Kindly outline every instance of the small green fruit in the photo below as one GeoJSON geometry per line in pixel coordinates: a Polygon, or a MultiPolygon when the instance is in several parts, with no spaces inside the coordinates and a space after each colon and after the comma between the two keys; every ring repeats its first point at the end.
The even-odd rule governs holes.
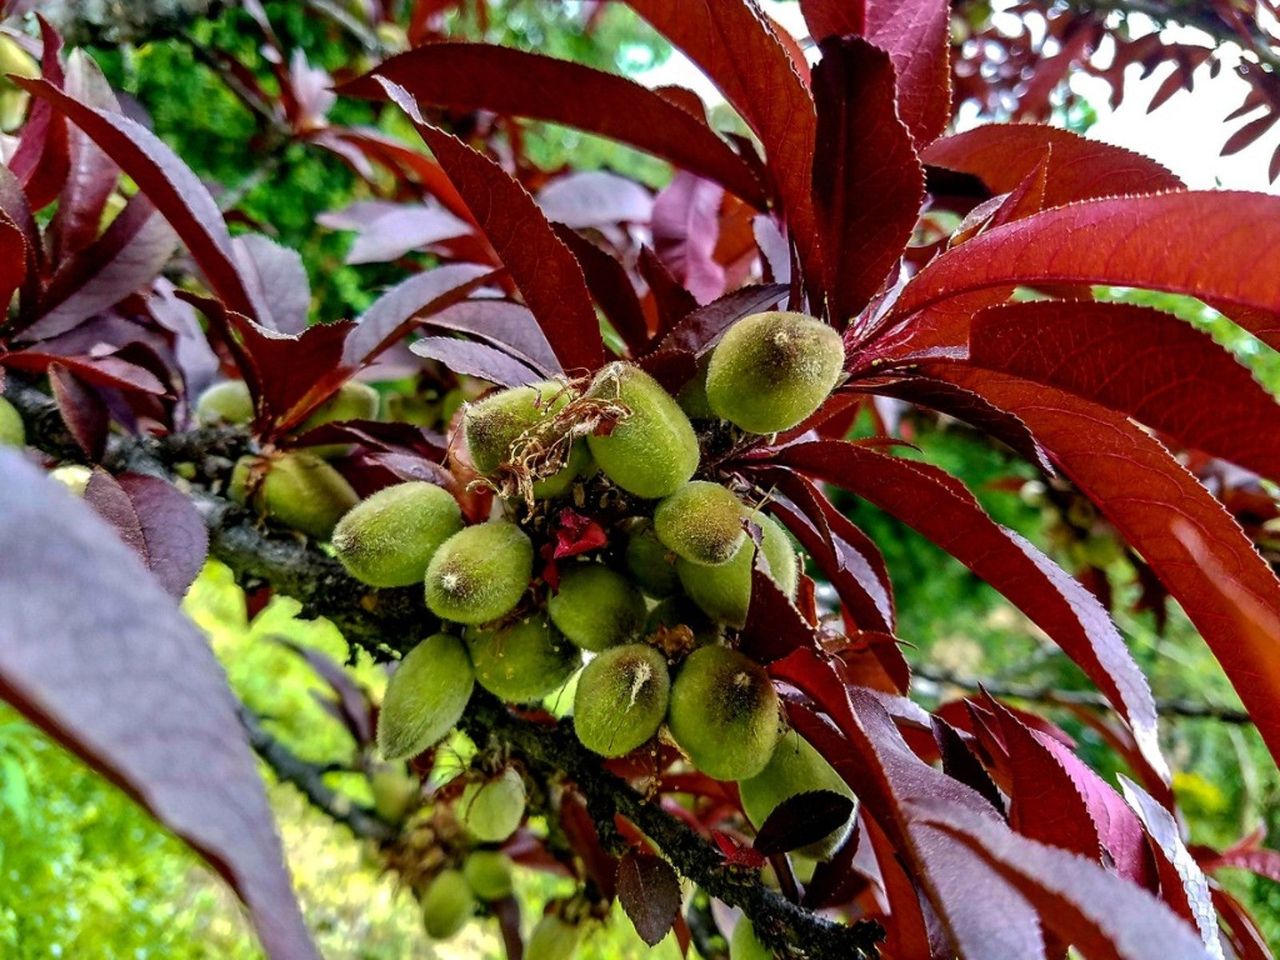
{"type": "Polygon", "coordinates": [[[431,558],[445,541],[461,530],[463,525],[460,508],[453,496],[441,487],[425,482],[407,482],[380,490],[356,506],[343,517],[335,529],[332,542],[339,559],[350,574],[365,583],[377,587],[407,586],[422,581],[431,558]]]}
{"type": "Polygon", "coordinates": [[[463,867],[463,873],[476,896],[485,901],[501,900],[511,895],[513,888],[512,863],[509,857],[497,850],[475,850],[467,857],[463,867]]]}
{"type": "MultiPolygon", "coordinates": [[[[744,812],[755,827],[759,828],[778,805],[796,794],[819,790],[835,792],[856,800],[851,788],[818,751],[795,731],[788,731],[779,743],[766,767],[758,775],[738,783],[744,812]]],[[[847,839],[852,828],[852,815],[847,823],[820,840],[800,849],[801,854],[819,860],[829,859],[847,839]]]]}
{"type": "Polygon", "coordinates": [[[744,507],[733,493],[718,483],[706,481],[691,481],[658,504],[654,514],[654,531],[660,541],[684,560],[703,565],[718,565],[731,561],[747,537],[743,527],[744,507]]]}
{"type": "Polygon", "coordinates": [[[443,871],[432,880],[422,898],[423,917],[425,930],[429,937],[438,940],[449,939],[458,933],[472,916],[476,907],[476,901],[471,889],[462,873],[454,868],[443,871]]]}
{"type": "Polygon", "coordinates": [[[646,605],[642,594],[622,575],[598,563],[584,563],[566,569],[561,577],[558,591],[547,599],[546,608],[551,620],[562,633],[581,648],[593,651],[603,650],[634,636],[643,628],[646,617],[646,605]]]}
{"type": "Polygon", "coordinates": [[[629,753],[654,736],[666,715],[670,686],[666,660],[658,650],[643,644],[629,644],[612,648],[598,655],[584,669],[578,683],[574,704],[574,728],[580,741],[593,752],[608,757],[618,757],[629,753]]]}
{"type": "Polygon", "coordinates": [[[742,654],[721,646],[706,646],[696,650],[687,658],[676,677],[671,690],[668,723],[672,736],[700,771],[719,780],[740,780],[755,776],[768,764],[779,737],[780,709],[778,696],[770,679],[761,666],[742,654]]]}
{"type": "Polygon", "coordinates": [[[24,424],[20,414],[16,407],[7,399],[0,397],[0,446],[7,446],[19,448],[26,446],[26,437],[24,424]]]}
{"type": "Polygon", "coordinates": [[[83,497],[89,481],[93,473],[88,467],[78,464],[67,464],[58,467],[50,472],[49,477],[64,485],[74,496],[83,497]]]}
{"type": "Polygon", "coordinates": [[[507,767],[497,777],[484,781],[471,782],[465,788],[458,802],[457,810],[461,821],[473,837],[482,842],[501,843],[515,832],[524,816],[527,797],[523,781],[513,768],[507,767]]]}
{"type": "Polygon", "coordinates": [[[503,617],[514,609],[524,594],[533,570],[534,551],[531,541],[515,524],[507,521],[494,521],[464,528],[444,542],[435,553],[428,565],[425,577],[426,603],[430,610],[442,619],[464,624],[480,624],[503,617]]]}
{"type": "Polygon", "coordinates": [[[565,466],[550,476],[534,482],[532,489],[535,499],[547,499],[565,494],[576,480],[593,472],[595,465],[585,440],[576,440],[572,446],[565,466]]]}
{"type": "Polygon", "coordinates": [[[198,398],[195,409],[197,420],[203,425],[230,424],[236,425],[249,424],[253,419],[255,414],[254,403],[248,385],[242,380],[232,380],[215,384],[207,388],[198,398]]]}
{"type": "MultiPolygon", "coordinates": [[[[717,621],[740,627],[745,624],[751,593],[751,575],[756,549],[754,541],[748,537],[730,561],[715,567],[692,563],[683,559],[677,559],[677,572],[687,595],[708,615],[717,621]]],[[[772,579],[788,597],[794,597],[798,578],[798,561],[786,533],[777,522],[762,514],[756,513],[747,518],[760,526],[764,553],[772,579]]]]}
{"type": "Polygon", "coordinates": [[[472,694],[474,683],[473,669],[466,650],[458,637],[440,633],[428,637],[405,656],[389,680],[378,719],[377,740],[383,758],[394,760],[414,756],[441,740],[459,721],[472,694]]]}
{"type": "Polygon", "coordinates": [[[660,498],[671,494],[690,479],[698,466],[700,455],[697,437],[687,416],[674,399],[652,377],[637,367],[623,362],[608,364],[598,375],[587,392],[590,396],[603,402],[620,402],[629,410],[608,435],[587,437],[590,450],[601,470],[619,487],[641,498],[660,498]]]}
{"type": "MultiPolygon", "coordinates": [[[[560,410],[572,400],[570,392],[564,385],[554,381],[546,381],[535,385],[513,388],[490,394],[467,408],[464,418],[464,434],[473,464],[480,473],[490,475],[511,458],[512,446],[523,434],[560,410]]],[[[584,453],[575,452],[567,465],[558,473],[542,482],[554,488],[559,483],[565,488],[586,464],[584,453]],[[578,459],[576,466],[573,461],[575,453],[578,459]]]]}
{"type": "Polygon", "coordinates": [[[651,523],[645,522],[635,526],[630,533],[625,553],[625,561],[629,572],[645,593],[654,598],[669,597],[679,589],[679,581],[674,564],[675,556],[658,540],[651,523]]]}
{"type": "Polygon", "coordinates": [[[488,691],[508,702],[523,703],[536,701],[562,687],[580,664],[579,650],[567,641],[541,612],[517,622],[494,629],[469,628],[465,635],[478,682],[488,691]]]}
{"type": "Polygon", "coordinates": [[[752,433],[766,434],[791,429],[815,412],[839,381],[844,361],[843,341],[835,329],[801,313],[767,312],[745,317],[730,328],[713,351],[708,368],[706,386],[708,402],[717,415],[752,433]]]}
{"type": "Polygon", "coordinates": [[[524,956],[525,960],[571,960],[575,955],[582,936],[582,927],[571,924],[554,914],[549,914],[542,917],[535,926],[525,950],[524,956]]]}
{"type": "Polygon", "coordinates": [[[646,626],[646,634],[654,634],[660,627],[670,631],[681,626],[686,627],[692,634],[698,644],[713,642],[718,639],[719,630],[696,605],[684,596],[674,596],[665,599],[650,610],[646,626]]]}
{"type": "Polygon", "coordinates": [[[355,506],[359,499],[355,491],[340,473],[323,460],[307,452],[291,452],[272,459],[250,456],[242,457],[234,468],[229,487],[231,498],[242,504],[251,503],[256,510],[285,525],[319,539],[327,539],[342,516],[355,506]],[[249,492],[255,482],[256,488],[249,492]]]}
{"type": "Polygon", "coordinates": [[[696,374],[680,390],[677,395],[677,400],[681,407],[691,419],[713,420],[717,416],[711,408],[707,397],[706,386],[707,371],[709,355],[699,362],[696,374]]]}
{"type": "Polygon", "coordinates": [[[759,941],[749,920],[743,915],[735,927],[730,941],[729,956],[730,960],[774,960],[774,953],[759,941]]]}
{"type": "Polygon", "coordinates": [[[390,823],[400,823],[416,806],[420,797],[420,784],[417,778],[411,775],[399,764],[378,765],[370,777],[370,785],[374,800],[374,809],[382,819],[390,823]]]}
{"type": "MultiPolygon", "coordinates": [[[[380,400],[377,390],[366,384],[352,381],[346,383],[331,397],[308,416],[295,430],[300,435],[328,423],[355,420],[377,420],[380,400]]],[[[326,444],[312,446],[307,449],[315,455],[328,459],[347,455],[353,449],[351,444],[326,444]]]]}

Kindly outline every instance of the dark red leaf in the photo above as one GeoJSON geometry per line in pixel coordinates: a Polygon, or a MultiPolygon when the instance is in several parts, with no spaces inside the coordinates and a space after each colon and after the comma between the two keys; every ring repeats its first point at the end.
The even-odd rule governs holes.
{"type": "Polygon", "coordinates": [[[597,319],[580,266],[556,235],[530,195],[497,164],[439,128],[425,122],[410,96],[402,89],[379,77],[393,100],[410,116],[419,132],[466,201],[478,223],[506,267],[566,370],[581,368],[592,371],[604,363],[604,353],[597,319]]]}
{"type": "Polygon", "coordinates": [[[707,125],[692,114],[633,81],[574,63],[492,44],[439,42],[386,60],[369,74],[339,88],[340,94],[375,99],[386,97],[379,80],[391,81],[423,103],[465,110],[484,109],[498,113],[541,119],[595,133],[645,150],[686,169],[720,182],[745,200],[762,206],[763,194],[749,167],[707,125]]]}
{"type": "Polygon", "coordinates": [[[777,305],[787,294],[787,286],[780,284],[763,284],[743,287],[689,313],[664,336],[654,352],[684,351],[694,355],[700,354],[713,344],[728,327],[741,318],[777,305]]]}
{"type": "Polygon", "coordinates": [[[615,895],[618,870],[618,859],[606,851],[601,844],[597,828],[589,812],[585,801],[575,789],[567,789],[563,795],[559,808],[561,826],[573,850],[581,858],[587,874],[595,883],[603,897],[610,901],[615,895]]]}
{"type": "Polygon", "coordinates": [[[714,829],[710,831],[713,840],[724,857],[727,865],[753,870],[762,869],[766,862],[766,858],[753,847],[739,843],[737,839],[722,831],[714,829]]]}
{"type": "Polygon", "coordinates": [[[581,266],[589,290],[600,309],[622,339],[633,356],[640,356],[648,346],[649,332],[643,309],[629,274],[620,261],[585,237],[562,224],[552,223],[557,235],[571,251],[581,266]]]}
{"type": "Polygon", "coordinates": [[[1221,919],[1228,929],[1224,931],[1237,955],[1237,960],[1274,960],[1274,956],[1270,950],[1255,920],[1237,900],[1219,887],[1215,886],[1211,891],[1212,899],[1221,919]]]}
{"type": "Polygon", "coordinates": [[[63,421],[81,449],[93,463],[101,459],[105,450],[110,421],[109,411],[99,395],[86,385],[61,363],[51,363],[48,368],[49,384],[63,421]]]}
{"type": "Polygon", "coordinates": [[[553,555],[557,560],[593,551],[607,544],[608,540],[607,534],[597,521],[570,508],[561,508],[554,529],[555,545],[553,555]]]}
{"type": "Polygon", "coordinates": [[[549,376],[561,372],[561,367],[531,312],[525,307],[505,300],[489,299],[468,299],[446,307],[438,312],[426,315],[423,324],[426,329],[464,333],[478,340],[500,348],[549,376]]]}
{"type": "Polygon", "coordinates": [[[28,246],[21,229],[8,216],[0,216],[0,310],[6,313],[14,294],[27,278],[29,265],[28,246]]]}
{"type": "Polygon", "coordinates": [[[759,829],[753,845],[757,851],[766,856],[792,851],[821,839],[847,824],[854,811],[855,804],[848,796],[828,790],[815,790],[793,795],[774,808],[759,829]]]}
{"type": "Polygon", "coordinates": [[[741,651],[761,663],[767,664],[784,657],[797,648],[816,648],[817,641],[814,629],[764,569],[767,563],[762,550],[757,550],[751,573],[751,591],[745,625],[740,634],[741,651]]]}
{"type": "MultiPolygon", "coordinates": [[[[117,183],[119,169],[82,130],[68,130],[68,170],[52,225],[56,242],[57,259],[61,260],[85,247],[97,237],[106,203],[117,183]]],[[[66,90],[70,96],[83,103],[110,111],[119,111],[116,97],[97,65],[84,50],[74,50],[68,59],[66,75],[66,90]]]]}
{"type": "Polygon", "coordinates": [[[648,289],[647,304],[654,314],[656,337],[662,337],[677,323],[698,308],[698,302],[694,296],[649,246],[643,246],[637,261],[637,270],[648,289]]]}
{"type": "MultiPolygon", "coordinates": [[[[18,144],[6,163],[21,182],[28,201],[33,210],[41,210],[57,198],[67,175],[69,163],[67,126],[64,117],[47,102],[38,100],[32,107],[22,129],[18,144]]],[[[44,17],[38,16],[42,42],[41,67],[42,79],[38,81],[60,92],[65,80],[61,60],[62,38],[44,17]]],[[[24,85],[33,82],[24,78],[15,78],[15,82],[24,85]]]]}
{"type": "Polygon", "coordinates": [[[0,695],[126,791],[199,852],[232,884],[249,908],[267,955],[274,960],[318,960],[294,899],[271,811],[223,674],[207,643],[110,527],[89,508],[12,453],[0,451],[0,541],[6,545],[0,564],[0,695]],[[92,598],[92,603],[69,603],[67,598],[92,598]]]}
{"type": "Polygon", "coordinates": [[[681,904],[681,893],[679,879],[675,871],[667,861],[657,856],[632,850],[620,859],[617,870],[617,893],[620,902],[632,921],[637,933],[651,947],[656,946],[672,928],[681,904]]]}
{"type": "Polygon", "coordinates": [[[703,306],[725,293],[726,271],[714,258],[719,234],[719,213],[724,190],[720,185],[680,170],[657,196],[652,209],[652,232],[655,252],[674,278],[691,293],[698,304],[703,306]]]}
{"type": "Polygon", "coordinates": [[[813,170],[814,208],[824,253],[827,305],[831,322],[841,329],[866,306],[895,265],[915,226],[924,197],[924,172],[915,155],[911,135],[901,122],[895,108],[894,68],[888,54],[859,38],[825,40],[822,59],[814,71],[813,92],[817,107],[817,128],[813,170]]]}
{"type": "Polygon", "coordinates": [[[498,920],[507,960],[522,960],[524,953],[524,946],[520,929],[520,903],[513,895],[489,905],[498,920]]]}
{"type": "Polygon", "coordinates": [[[61,364],[86,383],[128,391],[163,395],[166,391],[165,386],[147,369],[112,355],[100,356],[73,356],[50,353],[34,349],[30,349],[12,353],[0,355],[0,366],[43,373],[51,364],[61,364]]]}
{"type": "Polygon", "coordinates": [[[507,387],[521,386],[533,383],[545,378],[537,370],[507,353],[489,345],[452,337],[424,337],[412,343],[410,349],[415,355],[440,361],[450,370],[456,373],[472,376],[507,387]]]}
{"type": "Polygon", "coordinates": [[[866,39],[891,55],[897,76],[898,114],[910,132],[917,146],[922,148],[942,133],[951,117],[950,32],[950,4],[943,0],[866,0],[866,39]]]}
{"type": "Polygon", "coordinates": [[[371,702],[365,691],[340,664],[317,649],[299,644],[285,637],[274,637],[276,641],[302,658],[318,676],[326,682],[337,698],[338,714],[359,747],[364,748],[374,743],[374,714],[371,702]]]}

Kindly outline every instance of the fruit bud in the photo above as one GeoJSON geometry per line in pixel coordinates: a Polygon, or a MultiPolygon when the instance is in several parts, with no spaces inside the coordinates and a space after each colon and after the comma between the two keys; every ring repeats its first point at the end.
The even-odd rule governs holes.
{"type": "Polygon", "coordinates": [[[457,870],[449,869],[441,872],[429,884],[422,898],[424,928],[428,936],[437,940],[449,939],[458,933],[474,914],[476,902],[470,887],[462,873],[457,870]]]}
{"type": "Polygon", "coordinates": [[[567,641],[542,613],[537,613],[518,622],[493,629],[469,628],[465,635],[477,679],[482,687],[507,702],[526,703],[537,701],[563,686],[580,664],[580,652],[567,641]]]}
{"type": "Polygon", "coordinates": [[[460,819],[471,835],[481,842],[502,843],[515,832],[524,816],[527,797],[524,784],[519,774],[512,767],[506,767],[497,777],[483,781],[473,781],[465,787],[458,802],[457,811],[460,819]]]}
{"type": "Polygon", "coordinates": [[[261,513],[287,526],[321,540],[328,538],[341,517],[359,502],[358,496],[345,478],[326,462],[309,453],[291,452],[272,458],[248,456],[241,458],[234,468],[229,487],[231,498],[241,504],[251,503],[261,513]]]}
{"type": "Polygon", "coordinates": [[[232,380],[214,384],[203,391],[196,402],[195,413],[198,422],[204,425],[228,424],[239,425],[248,424],[253,420],[255,412],[253,399],[247,384],[244,380],[232,380]]]}
{"type": "Polygon", "coordinates": [[[735,556],[747,536],[743,527],[744,508],[736,496],[720,484],[707,481],[691,481],[658,504],[654,514],[654,530],[658,540],[684,560],[703,565],[719,565],[727,562],[735,556]]]}
{"type": "Polygon", "coordinates": [[[428,637],[405,656],[389,680],[378,719],[377,740],[383,758],[393,760],[414,756],[441,740],[459,721],[473,692],[474,674],[470,659],[462,643],[457,637],[440,633],[428,637]]]}
{"type": "Polygon", "coordinates": [[[643,628],[646,617],[646,604],[640,592],[622,575],[598,563],[583,563],[567,568],[561,575],[558,592],[548,598],[546,608],[552,622],[570,640],[582,649],[600,651],[633,637],[643,628]]]}
{"type": "Polygon", "coordinates": [[[463,866],[463,873],[476,896],[485,901],[494,901],[501,900],[511,895],[513,889],[512,872],[512,862],[506,854],[496,850],[476,850],[469,854],[463,866]]]}
{"type": "Polygon", "coordinates": [[[335,528],[332,542],[338,559],[352,576],[374,587],[399,587],[421,582],[431,559],[444,542],[462,529],[461,511],[454,497],[440,486],[418,481],[398,484],[378,491],[345,514],[335,528]]]}
{"type": "MultiPolygon", "coordinates": [[[[676,564],[678,575],[687,595],[709,616],[720,622],[739,627],[745,624],[751,594],[752,570],[756,552],[755,542],[747,537],[732,559],[718,566],[706,566],[679,559],[676,564]]],[[[798,564],[795,552],[783,528],[771,518],[759,513],[749,515],[749,520],[760,526],[762,546],[771,578],[788,597],[794,597],[798,579],[798,564]]]]}
{"type": "Polygon", "coordinates": [[[534,552],[531,540],[514,524],[507,521],[494,521],[464,528],[445,541],[435,553],[428,565],[425,577],[426,604],[441,619],[464,624],[479,624],[495,620],[511,612],[520,601],[532,575],[534,552]]]}
{"type": "Polygon", "coordinates": [[[609,649],[595,657],[584,669],[578,683],[574,703],[574,728],[581,743],[594,752],[606,757],[618,757],[629,753],[653,737],[666,714],[670,685],[666,660],[658,650],[643,644],[629,644],[609,649]]]}
{"type": "Polygon", "coordinates": [[[420,796],[420,784],[418,779],[410,774],[399,764],[378,765],[370,777],[370,785],[374,801],[374,809],[381,818],[389,823],[398,824],[415,808],[420,796]]]}
{"type": "Polygon", "coordinates": [[[757,775],[767,764],[779,739],[780,709],[778,695],[763,667],[740,653],[721,646],[705,646],[691,653],[677,674],[671,690],[668,723],[672,736],[700,771],[719,780],[739,780],[757,775]]]}
{"type": "Polygon", "coordinates": [[[709,404],[717,415],[752,433],[767,434],[791,429],[815,412],[839,381],[844,361],[844,348],[840,335],[831,327],[801,313],[767,312],[745,317],[730,327],[713,351],[708,367],[706,389],[709,404]]]}

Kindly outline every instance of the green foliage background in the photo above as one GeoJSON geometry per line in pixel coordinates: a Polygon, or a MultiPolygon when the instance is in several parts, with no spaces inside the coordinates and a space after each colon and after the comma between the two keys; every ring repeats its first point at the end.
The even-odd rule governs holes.
{"type": "MultiPolygon", "coordinates": [[[[0,956],[21,960],[52,957],[250,960],[261,956],[231,894],[193,855],[113,788],[0,704],[0,956]]],[[[315,318],[325,320],[357,315],[398,272],[390,266],[345,266],[348,237],[316,227],[315,217],[368,194],[347,168],[328,153],[292,145],[258,183],[246,165],[246,143],[258,143],[259,123],[207,68],[193,46],[226,49],[265,76],[255,34],[243,14],[235,11],[196,27],[189,38],[94,52],[113,82],[147,107],[160,134],[206,179],[231,191],[248,186],[239,210],[302,254],[312,280],[315,318]]],[[[1035,628],[964,568],[898,522],[847,497],[840,504],[882,546],[891,569],[909,656],[961,675],[1085,690],[1086,680],[1035,628]]],[[[289,786],[270,787],[304,909],[326,959],[502,956],[493,920],[473,925],[454,942],[435,946],[424,940],[413,898],[379,870],[375,856],[314,810],[289,786]]],[[[300,755],[321,762],[350,757],[354,744],[315,702],[319,680],[272,638],[286,637],[344,659],[346,645],[329,625],[299,621],[289,600],[276,600],[251,622],[227,570],[212,563],[189,594],[185,609],[208,633],[238,694],[300,755]]],[[[1280,837],[1280,778],[1253,729],[1183,719],[1163,726],[1167,753],[1178,771],[1175,785],[1194,841],[1225,845],[1260,823],[1280,837]]],[[[610,13],[591,37],[561,5],[529,0],[505,0],[494,9],[490,39],[631,73],[661,61],[669,51],[630,16],[610,13]]],[[[1032,467],[954,424],[920,424],[917,455],[962,477],[996,519],[1056,551],[1040,505],[1000,489],[1002,479],[1034,479],[1032,467]]],[[[1121,612],[1119,621],[1157,693],[1231,705],[1235,698],[1211,654],[1176,610],[1165,636],[1157,636],[1149,616],[1121,612]]],[[[534,129],[529,152],[541,167],[618,168],[656,187],[670,174],[659,161],[570,130],[534,129]]],[[[1176,311],[1237,353],[1273,391],[1280,391],[1280,357],[1198,302],[1123,290],[1107,294],[1176,311]]],[[[280,1],[266,6],[286,46],[302,46],[311,61],[336,71],[360,56],[350,39],[298,4],[280,1]]],[[[1240,876],[1230,885],[1252,905],[1273,943],[1280,945],[1280,886],[1240,876]]],[[[603,958],[640,956],[644,948],[625,921],[595,932],[581,955],[603,958]]],[[[1085,759],[1106,774],[1118,773],[1115,756],[1067,715],[1054,715],[1081,743],[1085,759]]],[[[558,882],[525,872],[518,878],[527,924],[557,892],[558,882]]],[[[357,125],[375,122],[367,104],[341,103],[333,119],[357,125]]],[[[370,663],[359,663],[356,674],[372,691],[380,690],[382,673],[370,663]]],[[[358,800],[368,800],[364,780],[349,776],[334,781],[358,800]]],[[[1117,585],[1130,581],[1123,559],[1109,569],[1117,585]]],[[[673,959],[678,953],[669,938],[652,956],[673,959]]],[[[1122,610],[1135,598],[1121,591],[1122,610]]]]}

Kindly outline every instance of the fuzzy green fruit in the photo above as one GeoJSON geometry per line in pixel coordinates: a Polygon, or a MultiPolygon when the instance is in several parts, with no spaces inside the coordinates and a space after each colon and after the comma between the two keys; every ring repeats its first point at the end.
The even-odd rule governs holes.
{"type": "MultiPolygon", "coordinates": [[[[464,434],[473,464],[481,474],[491,475],[511,459],[513,445],[522,435],[559,411],[572,400],[572,395],[564,385],[554,381],[545,381],[535,385],[508,389],[490,394],[467,408],[463,423],[464,434]]],[[[583,443],[575,443],[565,466],[555,474],[536,483],[534,487],[535,496],[543,497],[556,496],[565,492],[577,476],[589,466],[590,456],[583,443]]]]}
{"type": "Polygon", "coordinates": [[[195,409],[196,418],[203,425],[228,424],[239,425],[251,423],[255,414],[254,403],[247,383],[242,380],[232,380],[215,384],[207,388],[198,398],[195,409]]]}
{"type": "MultiPolygon", "coordinates": [[[[378,393],[373,387],[366,384],[352,381],[345,384],[323,404],[317,408],[294,431],[300,435],[328,423],[356,420],[377,420],[381,400],[378,393]]],[[[345,456],[352,450],[352,444],[322,444],[306,448],[315,455],[327,459],[345,456]]]]}
{"type": "Polygon", "coordinates": [[[709,355],[699,361],[695,375],[677,392],[677,400],[681,407],[691,419],[711,420],[717,418],[710,406],[706,390],[706,381],[709,355]]]}
{"type": "MultiPolygon", "coordinates": [[[[715,567],[692,563],[683,559],[677,559],[677,572],[686,593],[707,615],[720,622],[740,627],[745,624],[751,593],[751,572],[756,550],[754,541],[748,537],[730,561],[715,567]]],[[[798,561],[786,533],[776,521],[757,512],[747,518],[761,527],[763,549],[772,579],[788,597],[794,597],[798,579],[798,561]]]]}
{"type": "MultiPolygon", "coordinates": [[[[819,790],[826,790],[856,799],[851,788],[818,751],[795,731],[788,731],[779,743],[766,767],[757,775],[738,783],[743,809],[751,823],[758,829],[778,805],[797,794],[819,790]]],[[[818,841],[800,849],[801,854],[819,860],[829,859],[847,839],[854,823],[852,815],[847,823],[818,841]]]]}
{"type": "Polygon", "coordinates": [[[542,917],[535,926],[525,950],[524,960],[572,960],[576,953],[582,936],[582,927],[568,923],[557,915],[549,914],[542,917]]]}
{"type": "Polygon", "coordinates": [[[440,619],[473,625],[491,621],[509,614],[520,601],[532,576],[534,552],[531,540],[514,524],[507,521],[494,521],[464,528],[444,542],[435,553],[427,567],[425,578],[426,604],[440,619]]]}
{"type": "Polygon", "coordinates": [[[719,637],[719,630],[696,605],[684,596],[674,596],[664,599],[649,611],[646,627],[646,634],[654,634],[660,627],[670,631],[681,626],[686,627],[692,634],[697,644],[714,642],[719,637]]]}
{"type": "Polygon", "coordinates": [[[496,850],[477,850],[469,854],[463,866],[463,873],[476,896],[485,901],[494,901],[501,900],[511,895],[513,889],[512,862],[504,853],[496,850]]]}
{"type": "Polygon", "coordinates": [[[323,460],[307,452],[291,452],[272,459],[250,456],[242,457],[234,468],[229,487],[231,498],[241,504],[251,503],[256,510],[285,525],[319,539],[328,539],[337,523],[359,500],[358,495],[341,474],[323,460]]]}
{"type": "Polygon", "coordinates": [[[642,594],[622,575],[598,563],[583,563],[566,569],[561,576],[558,592],[548,598],[546,605],[547,612],[555,626],[576,645],[589,651],[600,651],[633,637],[643,628],[646,617],[646,605],[642,594]]]}
{"type": "Polygon", "coordinates": [[[536,701],[560,688],[580,665],[580,654],[577,648],[566,640],[541,612],[520,621],[494,629],[469,628],[465,635],[478,682],[488,691],[508,702],[525,703],[536,701]]]}
{"type": "Polygon", "coordinates": [[[458,802],[457,811],[460,819],[471,835],[481,842],[502,843],[515,832],[524,816],[527,797],[524,784],[519,774],[512,767],[507,767],[498,776],[488,780],[472,782],[465,787],[458,802]]]}
{"type": "Polygon", "coordinates": [[[603,757],[618,757],[629,753],[653,737],[665,717],[669,698],[670,682],[666,659],[658,650],[643,644],[629,644],[612,648],[598,655],[584,669],[578,682],[574,705],[574,729],[584,746],[603,757]]]}
{"type": "Polygon", "coordinates": [[[422,897],[424,927],[428,936],[437,940],[449,939],[458,933],[472,916],[476,907],[476,901],[471,889],[462,873],[454,869],[441,871],[430,883],[422,897]]]}
{"type": "Polygon", "coordinates": [[[698,466],[700,455],[697,437],[687,416],[674,399],[649,374],[630,364],[614,361],[597,375],[587,394],[602,402],[620,402],[629,410],[608,435],[587,437],[590,450],[601,470],[619,487],[641,498],[658,498],[670,495],[692,477],[698,466]]]}
{"type": "Polygon", "coordinates": [[[657,538],[651,523],[643,522],[635,526],[630,532],[625,553],[625,560],[628,572],[645,593],[654,598],[667,598],[679,590],[679,582],[674,563],[675,558],[657,538]]]}
{"type": "Polygon", "coordinates": [[[350,510],[336,526],[332,541],[337,557],[350,574],[364,583],[377,587],[407,586],[422,581],[431,558],[445,541],[461,530],[463,525],[460,508],[452,495],[439,486],[421,481],[402,483],[380,490],[350,510]]]}
{"type": "Polygon", "coordinates": [[[460,639],[447,634],[440,633],[428,637],[405,656],[389,680],[378,719],[377,740],[383,758],[393,760],[414,756],[441,740],[459,721],[472,694],[474,683],[474,674],[470,659],[460,639]]]}
{"type": "Polygon", "coordinates": [[[374,809],[382,819],[390,823],[400,823],[416,806],[420,797],[420,781],[410,774],[400,764],[378,765],[370,777],[370,786],[374,801],[374,809]]]}
{"type": "Polygon", "coordinates": [[[739,780],[755,776],[767,766],[779,738],[780,710],[778,694],[763,667],[746,656],[722,646],[704,646],[688,655],[671,688],[668,723],[672,736],[700,771],[719,780],[739,780]]]}
{"type": "Polygon", "coordinates": [[[743,527],[744,507],[733,493],[720,484],[707,481],[691,481],[659,503],[654,513],[654,531],[660,542],[686,561],[704,565],[720,565],[733,559],[747,537],[743,527]]]}
{"type": "Polygon", "coordinates": [[[752,433],[766,434],[786,430],[799,424],[816,411],[839,381],[844,361],[843,341],[835,329],[801,313],[765,312],[743,318],[731,326],[710,356],[705,390],[711,407],[717,415],[752,433]]]}
{"type": "Polygon", "coordinates": [[[730,960],[774,960],[774,953],[759,941],[749,920],[744,916],[739,919],[730,940],[729,955],[730,960]]]}
{"type": "Polygon", "coordinates": [[[11,402],[3,397],[0,397],[0,446],[8,446],[20,448],[26,446],[26,436],[24,423],[18,410],[11,402]]]}

